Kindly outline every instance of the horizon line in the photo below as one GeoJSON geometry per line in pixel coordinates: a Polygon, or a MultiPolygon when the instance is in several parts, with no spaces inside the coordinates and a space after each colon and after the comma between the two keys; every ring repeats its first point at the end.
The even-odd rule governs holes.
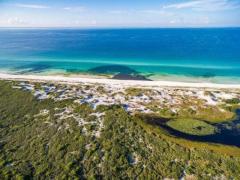
{"type": "Polygon", "coordinates": [[[147,27],[144,26],[140,27],[141,26],[131,27],[122,26],[116,27],[114,26],[98,27],[91,26],[87,27],[79,27],[61,26],[53,27],[49,26],[43,27],[1,27],[0,25],[0,29],[199,29],[197,28],[206,29],[223,28],[240,28],[240,26],[179,26],[171,27],[167,26],[163,27],[164,26],[154,27],[151,26],[147,27]]]}

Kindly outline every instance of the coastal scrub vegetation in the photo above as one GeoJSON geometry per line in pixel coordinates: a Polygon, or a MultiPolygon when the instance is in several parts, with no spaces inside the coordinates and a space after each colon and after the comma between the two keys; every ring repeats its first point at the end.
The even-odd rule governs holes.
{"type": "MultiPolygon", "coordinates": [[[[224,145],[193,142],[172,136],[159,127],[152,124],[146,123],[143,116],[128,113],[121,105],[100,105],[95,108],[91,104],[86,102],[81,104],[75,98],[55,100],[50,98],[42,98],[48,96],[54,95],[50,93],[42,95],[37,94],[34,97],[31,92],[14,87],[18,83],[14,82],[0,81],[0,179],[7,179],[97,179],[158,179],[169,178],[178,179],[182,178],[211,179],[213,178],[240,179],[240,149],[236,147],[224,146],[224,145]]],[[[206,125],[199,121],[193,121],[198,126],[204,127],[207,129],[200,132],[204,134],[211,133],[214,129],[210,126],[206,125]]],[[[68,91],[67,87],[63,85],[57,85],[60,90],[56,92],[61,96],[63,95],[61,89],[68,91]]],[[[179,127],[179,124],[171,124],[171,126],[179,127]]],[[[194,134],[196,131],[187,129],[186,131],[190,131],[194,134]]],[[[42,88],[42,84],[38,82],[38,86],[42,88]]],[[[162,121],[167,120],[163,117],[162,121]]]]}
{"type": "MultiPolygon", "coordinates": [[[[145,103],[145,106],[152,110],[153,112],[161,117],[169,118],[190,119],[194,119],[206,121],[212,123],[217,123],[232,120],[235,116],[234,110],[239,107],[239,99],[237,98],[228,99],[221,103],[219,103],[223,105],[217,105],[216,101],[217,97],[208,91],[203,91],[203,94],[196,94],[195,95],[193,91],[193,96],[188,96],[184,97],[181,93],[179,95],[177,94],[183,90],[179,89],[174,90],[168,94],[164,93],[161,94],[161,97],[165,97],[165,99],[159,103],[154,97],[158,96],[158,92],[150,89],[136,88],[126,88],[126,95],[128,99],[134,97],[141,97],[145,96],[150,97],[151,101],[145,103]],[[177,99],[174,103],[173,99],[177,99]],[[226,106],[228,104],[231,106],[226,106]]],[[[219,92],[214,92],[217,94],[219,92]]]]}

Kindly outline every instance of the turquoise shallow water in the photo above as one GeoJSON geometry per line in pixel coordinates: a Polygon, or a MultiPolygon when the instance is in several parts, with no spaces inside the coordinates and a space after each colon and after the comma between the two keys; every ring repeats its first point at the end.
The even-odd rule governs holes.
{"type": "Polygon", "coordinates": [[[74,73],[115,74],[119,73],[126,74],[141,74],[151,79],[179,80],[190,81],[208,81],[220,83],[240,83],[240,28],[230,28],[195,29],[109,29],[89,30],[67,29],[0,29],[0,72],[27,74],[32,74],[39,73],[43,74],[56,73],[74,73]]]}

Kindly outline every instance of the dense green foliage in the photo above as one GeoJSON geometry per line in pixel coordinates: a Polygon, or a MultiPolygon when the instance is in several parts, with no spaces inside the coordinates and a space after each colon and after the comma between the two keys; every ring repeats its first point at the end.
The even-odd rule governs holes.
{"type": "MultiPolygon", "coordinates": [[[[207,150],[192,148],[187,148],[170,140],[166,140],[155,128],[144,123],[140,118],[129,115],[121,108],[117,106],[105,107],[107,106],[99,106],[95,111],[87,104],[78,105],[72,102],[71,100],[54,102],[53,100],[37,100],[29,93],[24,91],[11,88],[12,82],[0,82],[0,179],[24,178],[53,179],[68,179],[66,178],[89,179],[156,179],[171,178],[178,179],[184,176],[196,177],[200,179],[212,179],[213,177],[240,178],[240,159],[237,157],[232,157],[215,153],[211,151],[207,150]],[[71,115],[64,118],[55,115],[62,112],[65,107],[74,109],[74,113],[79,115],[88,122],[94,122],[98,117],[90,114],[106,112],[103,118],[103,128],[99,137],[93,136],[91,133],[87,133],[71,115]]],[[[86,131],[90,132],[97,128],[95,124],[89,124],[86,131]]]]}

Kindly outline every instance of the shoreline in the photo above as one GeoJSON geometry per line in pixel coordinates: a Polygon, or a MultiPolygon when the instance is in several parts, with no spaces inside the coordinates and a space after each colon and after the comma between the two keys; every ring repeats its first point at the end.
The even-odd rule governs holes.
{"type": "Polygon", "coordinates": [[[163,81],[159,80],[153,81],[131,80],[121,80],[104,78],[100,78],[92,76],[79,77],[73,76],[75,77],[71,77],[56,75],[16,75],[6,74],[0,73],[0,79],[3,80],[32,81],[49,81],[67,83],[89,83],[96,84],[115,85],[119,85],[127,87],[164,87],[195,88],[203,88],[224,89],[240,89],[240,84],[225,84],[205,83],[199,83],[182,82],[174,81],[163,81]]]}

